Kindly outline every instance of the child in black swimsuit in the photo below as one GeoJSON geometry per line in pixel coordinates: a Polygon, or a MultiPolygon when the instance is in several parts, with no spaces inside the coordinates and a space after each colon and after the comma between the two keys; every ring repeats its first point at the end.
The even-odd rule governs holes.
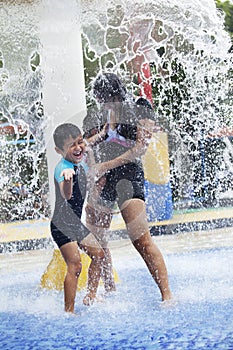
{"type": "Polygon", "coordinates": [[[108,128],[104,141],[100,142],[95,152],[96,160],[97,164],[95,166],[96,178],[102,179],[102,188],[100,194],[100,209],[93,208],[91,205],[87,206],[87,225],[90,227],[98,226],[98,222],[103,212],[108,213],[108,218],[102,226],[105,230],[109,228],[111,221],[111,211],[116,201],[125,222],[128,234],[133,244],[144,260],[153,278],[159,287],[163,301],[171,300],[171,292],[169,287],[167,271],[164,260],[160,251],[154,242],[150,234],[146,213],[144,193],[144,176],[141,157],[146,151],[155,125],[155,116],[147,101],[143,99],[137,104],[134,100],[127,100],[127,92],[121,81],[115,74],[110,73],[106,73],[96,78],[93,87],[93,94],[101,106],[102,120],[104,124],[107,120],[108,128]]]}
{"type": "Polygon", "coordinates": [[[55,150],[63,157],[56,167],[54,175],[55,179],[56,198],[55,207],[51,223],[51,231],[53,238],[57,244],[66,263],[67,267],[67,273],[64,282],[65,311],[70,312],[74,312],[74,306],[78,280],[81,270],[81,260],[78,246],[86,252],[92,260],[89,268],[88,277],[88,291],[83,301],[86,306],[95,300],[100,277],[101,269],[101,265],[104,258],[104,253],[96,239],[90,231],[82,224],[81,219],[82,212],[86,191],[86,175],[85,175],[83,159],[85,152],[85,143],[78,127],[69,123],[58,125],[54,133],[55,150]]]}

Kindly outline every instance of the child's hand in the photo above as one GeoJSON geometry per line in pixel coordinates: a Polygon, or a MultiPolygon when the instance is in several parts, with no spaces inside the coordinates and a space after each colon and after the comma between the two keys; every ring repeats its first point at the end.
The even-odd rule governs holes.
{"type": "Polygon", "coordinates": [[[161,126],[157,125],[155,125],[152,130],[154,132],[152,133],[163,132],[163,128],[161,126]]]}
{"type": "Polygon", "coordinates": [[[100,132],[101,137],[104,138],[109,128],[109,124],[107,123],[105,123],[103,128],[100,132]]]}
{"type": "Polygon", "coordinates": [[[162,127],[156,124],[155,123],[155,122],[149,119],[144,119],[139,121],[139,128],[140,126],[143,130],[149,132],[147,133],[151,133],[162,132],[163,131],[162,127]]]}
{"type": "Polygon", "coordinates": [[[75,173],[74,169],[70,168],[66,169],[64,169],[61,173],[60,175],[61,177],[64,176],[64,180],[68,182],[74,177],[72,176],[76,174],[75,173]]]}

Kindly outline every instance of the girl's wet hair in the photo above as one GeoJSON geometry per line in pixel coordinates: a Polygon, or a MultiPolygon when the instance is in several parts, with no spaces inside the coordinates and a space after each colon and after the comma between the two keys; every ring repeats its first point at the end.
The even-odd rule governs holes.
{"type": "Polygon", "coordinates": [[[120,80],[118,76],[113,73],[103,73],[97,77],[93,85],[93,93],[96,99],[101,103],[105,103],[110,102],[116,97],[117,97],[118,102],[122,102],[126,100],[126,97],[127,91],[121,80],[120,80]]]}
{"type": "Polygon", "coordinates": [[[139,106],[143,106],[148,108],[152,110],[153,109],[151,103],[146,99],[142,97],[140,97],[136,100],[136,104],[139,106]]]}
{"type": "Polygon", "coordinates": [[[87,110],[87,114],[83,120],[83,124],[82,127],[84,134],[84,138],[87,138],[93,135],[92,134],[93,129],[96,129],[96,132],[100,131],[105,123],[106,123],[106,119],[104,122],[103,117],[103,116],[98,110],[96,107],[96,106],[92,107],[89,107],[87,110]]]}
{"type": "Polygon", "coordinates": [[[81,133],[80,129],[75,125],[71,123],[65,123],[60,125],[54,130],[53,137],[55,145],[55,146],[62,150],[64,145],[64,141],[71,136],[74,139],[76,139],[81,133]]]}

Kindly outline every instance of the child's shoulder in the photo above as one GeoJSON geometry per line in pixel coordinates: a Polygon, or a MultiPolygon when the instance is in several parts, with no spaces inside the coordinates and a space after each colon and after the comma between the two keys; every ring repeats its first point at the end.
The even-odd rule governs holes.
{"type": "Polygon", "coordinates": [[[61,158],[59,162],[57,164],[55,168],[55,170],[58,169],[62,171],[62,170],[72,168],[73,166],[73,164],[65,159],[63,158],[61,158]]]}
{"type": "Polygon", "coordinates": [[[63,181],[64,181],[64,176],[60,176],[62,171],[66,169],[68,169],[73,168],[73,164],[72,163],[68,161],[63,158],[57,163],[57,164],[55,168],[54,173],[55,178],[59,183],[63,181]]]}

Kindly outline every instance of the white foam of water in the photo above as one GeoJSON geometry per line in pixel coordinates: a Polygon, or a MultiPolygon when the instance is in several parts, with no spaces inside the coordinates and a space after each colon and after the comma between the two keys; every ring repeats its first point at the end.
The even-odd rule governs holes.
{"type": "Polygon", "coordinates": [[[173,257],[168,260],[170,273],[176,275],[175,279],[182,281],[177,283],[177,289],[175,292],[176,297],[181,301],[194,302],[200,302],[204,301],[219,302],[233,298],[233,286],[231,282],[233,277],[233,273],[231,267],[231,257],[232,251],[221,251],[198,253],[194,253],[187,255],[177,257],[179,258],[173,257]]]}

